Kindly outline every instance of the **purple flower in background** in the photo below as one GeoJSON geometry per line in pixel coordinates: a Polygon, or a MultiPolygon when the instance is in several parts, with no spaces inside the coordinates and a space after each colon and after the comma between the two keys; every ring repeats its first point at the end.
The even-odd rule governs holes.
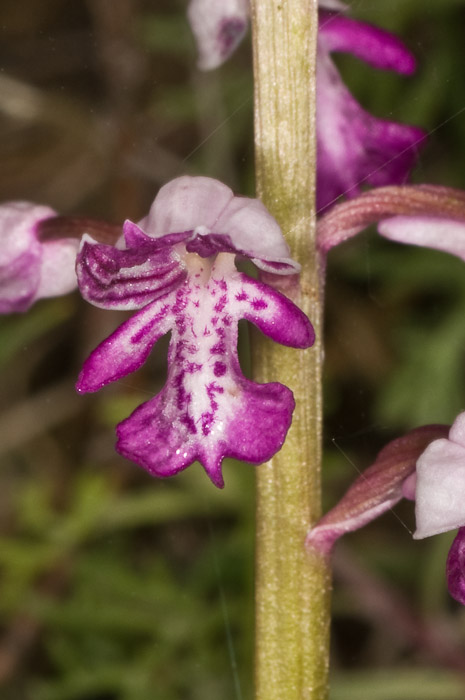
{"type": "Polygon", "coordinates": [[[78,259],[77,271],[80,289],[85,299],[103,308],[140,310],[121,326],[92,353],[85,363],[77,384],[79,392],[95,391],[139,368],[147,358],[155,342],[171,330],[167,382],[159,394],[139,407],[117,427],[117,448],[120,453],[160,477],[174,475],[197,459],[201,462],[215,485],[223,487],[221,464],[223,457],[232,457],[258,464],[268,459],[281,447],[290,424],[294,403],[292,392],[280,383],[261,385],[244,378],[237,357],[238,320],[243,318],[253,322],[264,334],[285,345],[301,348],[310,346],[314,339],[313,330],[306,316],[286,297],[264,284],[238,271],[235,266],[235,255],[250,258],[259,269],[276,274],[295,274],[300,267],[289,258],[289,250],[275,221],[259,200],[235,197],[228,187],[210,178],[181,177],[165,185],[158,194],[147,217],[137,224],[127,221],[124,226],[124,236],[115,247],[98,244],[85,235],[78,259]]]}
{"type": "MultiPolygon", "coordinates": [[[[425,137],[425,132],[419,128],[379,119],[362,109],[344,84],[331,56],[334,51],[350,53],[376,68],[394,71],[403,75],[411,75],[415,69],[415,58],[394,35],[368,24],[350,19],[337,11],[345,7],[336,1],[327,0],[320,3],[317,69],[317,206],[320,211],[326,209],[342,195],[352,197],[359,193],[362,184],[378,186],[405,182],[418,154],[419,148],[425,137]]],[[[248,0],[192,0],[187,13],[197,42],[200,68],[209,69],[217,67],[227,59],[245,34],[249,12],[248,0]]]]}
{"type": "Polygon", "coordinates": [[[0,313],[21,312],[27,310],[37,299],[61,295],[72,291],[77,285],[75,270],[75,261],[79,243],[77,239],[65,237],[51,240],[42,240],[40,233],[40,223],[57,215],[50,207],[23,202],[12,202],[0,205],[0,313]]]}
{"type": "Polygon", "coordinates": [[[379,119],[364,111],[345,86],[335,65],[329,55],[334,52],[344,52],[351,53],[376,68],[393,71],[405,75],[411,75],[415,69],[415,58],[394,35],[368,24],[356,21],[336,13],[320,12],[317,75],[317,191],[318,208],[323,209],[329,206],[341,195],[352,197],[359,193],[362,183],[375,186],[404,183],[414,163],[421,143],[426,134],[419,128],[379,119]]]}
{"type": "Polygon", "coordinates": [[[191,0],[188,9],[188,16],[197,44],[199,56],[198,65],[200,69],[205,70],[216,68],[228,58],[238,45],[247,31],[249,12],[249,0],[191,0]]]}

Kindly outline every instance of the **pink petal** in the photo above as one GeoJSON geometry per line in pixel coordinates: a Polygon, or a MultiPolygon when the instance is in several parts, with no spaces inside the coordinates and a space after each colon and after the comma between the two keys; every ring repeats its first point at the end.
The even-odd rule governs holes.
{"type": "Polygon", "coordinates": [[[396,216],[379,222],[378,227],[379,233],[388,239],[402,243],[428,247],[447,252],[465,260],[465,223],[445,218],[438,218],[423,216],[396,216]]]}
{"type": "Polygon", "coordinates": [[[42,247],[37,239],[36,225],[44,219],[55,216],[55,212],[50,208],[25,202],[12,202],[0,206],[0,313],[18,312],[27,310],[36,299],[41,275],[42,253],[42,247]]]}
{"type": "Polygon", "coordinates": [[[414,534],[414,539],[420,539],[451,530],[459,527],[465,524],[465,501],[464,497],[465,489],[465,447],[446,439],[439,439],[430,444],[417,461],[416,508],[416,530],[414,534]]]}
{"type": "Polygon", "coordinates": [[[172,294],[167,294],[148,305],[124,323],[95,349],[87,359],[80,374],[76,387],[80,393],[93,392],[98,390],[110,382],[117,380],[138,369],[147,358],[153,346],[160,337],[168,332],[172,326],[173,318],[169,312],[172,301],[172,294]]]}
{"type": "Polygon", "coordinates": [[[42,262],[40,274],[40,281],[36,294],[36,298],[41,298],[57,296],[69,293],[77,287],[76,266],[76,258],[79,247],[79,242],[77,239],[69,238],[55,241],[49,241],[42,246],[42,262]]]}
{"type": "Polygon", "coordinates": [[[235,300],[231,307],[240,318],[244,318],[253,323],[266,335],[281,344],[298,348],[307,348],[313,344],[315,337],[313,327],[304,313],[292,302],[288,298],[266,285],[245,275],[239,275],[234,287],[235,300]]]}
{"type": "Polygon", "coordinates": [[[377,185],[403,183],[414,163],[425,134],[418,128],[378,119],[363,110],[347,89],[330,57],[320,47],[317,76],[317,201],[319,210],[329,207],[341,195],[352,197],[358,194],[363,183],[377,185]]]}
{"type": "Polygon", "coordinates": [[[160,189],[151,207],[148,216],[139,223],[140,227],[149,237],[158,238],[167,234],[179,233],[204,227],[210,230],[214,230],[215,225],[223,211],[234,196],[232,191],[225,185],[214,179],[206,177],[197,177],[183,176],[169,182],[160,189]]]}
{"type": "Polygon", "coordinates": [[[376,68],[394,71],[401,74],[410,75],[415,71],[416,63],[414,56],[396,36],[375,26],[355,20],[340,14],[320,12],[319,40],[328,52],[343,52],[350,53],[376,68]]]}
{"type": "Polygon", "coordinates": [[[249,11],[248,0],[191,0],[188,9],[188,16],[197,44],[199,56],[198,65],[200,69],[206,70],[215,68],[222,64],[232,53],[245,35],[247,28],[249,11]]]}
{"type": "Polygon", "coordinates": [[[215,232],[227,234],[231,239],[236,249],[243,252],[260,268],[280,274],[294,273],[300,271],[300,266],[291,259],[289,248],[278,224],[260,200],[242,197],[234,197],[223,211],[214,227],[215,232]],[[279,271],[275,268],[269,269],[268,263],[281,263],[283,272],[279,271]]]}

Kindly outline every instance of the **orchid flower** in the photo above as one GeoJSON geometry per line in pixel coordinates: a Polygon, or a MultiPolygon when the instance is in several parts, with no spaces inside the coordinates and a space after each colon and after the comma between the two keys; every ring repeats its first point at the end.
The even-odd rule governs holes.
{"type": "Polygon", "coordinates": [[[465,605],[465,501],[464,497],[465,487],[465,413],[461,413],[450,428],[448,437],[433,441],[425,450],[417,461],[415,477],[415,500],[416,530],[413,538],[420,539],[459,528],[448,555],[446,570],[449,591],[454,598],[465,605]]]}
{"type": "Polygon", "coordinates": [[[117,451],[159,477],[172,476],[198,459],[215,485],[223,487],[221,461],[227,456],[258,464],[268,459],[281,447],[290,424],[294,403],[292,392],[280,383],[257,384],[243,377],[237,354],[238,320],[243,318],[253,322],[265,335],[282,344],[298,348],[310,347],[314,339],[313,329],[305,315],[287,298],[270,287],[238,271],[235,265],[236,256],[248,258],[261,270],[278,275],[294,275],[300,268],[289,256],[289,250],[278,225],[260,201],[236,196],[222,183],[206,177],[181,177],[164,186],[157,195],[147,217],[137,224],[125,221],[123,235],[116,246],[98,244],[88,236],[84,236],[77,264],[79,287],[85,299],[102,308],[139,310],[96,348],[84,364],[76,388],[81,392],[95,391],[139,368],[147,358],[152,347],[161,336],[171,331],[167,382],[159,394],[139,407],[117,427],[117,451]]]}
{"type": "Polygon", "coordinates": [[[0,238],[2,244],[0,250],[0,313],[22,312],[27,310],[37,299],[65,294],[76,288],[75,261],[79,243],[77,239],[67,237],[45,240],[41,233],[40,227],[43,222],[56,216],[56,212],[51,208],[26,202],[13,202],[0,205],[0,238]]]}
{"type": "Polygon", "coordinates": [[[415,69],[415,58],[394,35],[368,24],[331,12],[320,12],[317,73],[317,201],[319,210],[327,208],[341,195],[352,197],[359,193],[362,183],[377,186],[403,183],[414,164],[421,143],[425,137],[423,130],[415,127],[379,119],[364,111],[344,84],[336,67],[331,58],[333,52],[346,52],[351,53],[375,68],[394,71],[403,75],[411,75],[415,69]]]}
{"type": "MultiPolygon", "coordinates": [[[[320,1],[317,70],[317,206],[320,211],[326,209],[342,195],[352,197],[359,193],[362,183],[375,186],[404,183],[414,163],[421,143],[426,137],[422,129],[379,119],[364,111],[345,86],[331,57],[332,52],[349,52],[376,68],[394,71],[403,75],[411,75],[415,69],[415,58],[394,35],[368,24],[353,20],[339,13],[345,6],[335,0],[320,1]]],[[[199,69],[215,69],[229,57],[245,34],[249,12],[248,0],[191,0],[187,13],[199,50],[199,69]]]]}
{"type": "Polygon", "coordinates": [[[459,528],[448,555],[446,566],[446,574],[449,591],[454,598],[465,606],[465,412],[457,417],[449,431],[448,426],[434,425],[415,429],[403,437],[389,443],[378,455],[374,463],[357,478],[336,506],[323,516],[307,535],[307,546],[329,557],[337,540],[344,534],[359,529],[390,509],[404,497],[415,501],[416,530],[413,535],[416,540],[459,528]]]}

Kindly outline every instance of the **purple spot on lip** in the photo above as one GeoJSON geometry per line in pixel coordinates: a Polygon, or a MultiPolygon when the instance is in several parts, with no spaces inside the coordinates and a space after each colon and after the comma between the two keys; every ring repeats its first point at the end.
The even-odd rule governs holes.
{"type": "Polygon", "coordinates": [[[214,374],[216,377],[220,377],[225,375],[227,371],[227,367],[226,367],[225,363],[219,362],[215,362],[214,367],[214,374]]]}
{"type": "Polygon", "coordinates": [[[219,313],[223,310],[226,305],[227,301],[227,296],[223,295],[219,301],[215,304],[214,310],[219,313]]]}
{"type": "Polygon", "coordinates": [[[239,301],[244,301],[248,299],[248,296],[246,292],[242,290],[239,294],[236,294],[236,300],[239,301]]]}
{"type": "Polygon", "coordinates": [[[256,310],[261,310],[267,308],[267,303],[262,299],[253,299],[251,303],[253,308],[256,310]]]}
{"type": "Polygon", "coordinates": [[[225,345],[223,341],[220,341],[210,348],[210,353],[213,354],[225,354],[226,350],[226,349],[225,345]]]}
{"type": "Polygon", "coordinates": [[[202,432],[204,436],[207,436],[211,431],[211,425],[214,419],[214,414],[211,412],[206,412],[201,415],[202,428],[202,432]]]}

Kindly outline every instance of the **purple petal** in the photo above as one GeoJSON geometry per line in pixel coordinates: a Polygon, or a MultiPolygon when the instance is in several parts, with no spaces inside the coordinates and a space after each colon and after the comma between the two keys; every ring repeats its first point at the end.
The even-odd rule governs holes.
{"type": "Polygon", "coordinates": [[[448,555],[446,566],[446,573],[449,591],[453,598],[465,606],[465,528],[461,527],[459,530],[453,542],[448,555]]]}
{"type": "Polygon", "coordinates": [[[155,238],[149,236],[143,231],[139,225],[129,220],[125,220],[123,227],[123,231],[125,246],[118,246],[116,247],[129,249],[132,248],[145,247],[149,244],[153,251],[171,247],[187,241],[192,237],[193,231],[191,230],[178,233],[171,233],[155,238]]]}
{"type": "Polygon", "coordinates": [[[395,71],[400,74],[410,75],[415,71],[416,63],[414,56],[395,35],[369,24],[354,20],[340,14],[320,12],[319,33],[319,40],[328,52],[343,52],[350,53],[376,68],[395,71]]]}
{"type": "Polygon", "coordinates": [[[378,119],[363,110],[344,85],[336,68],[330,58],[320,50],[317,75],[317,155],[318,159],[317,178],[318,209],[324,209],[334,202],[340,195],[355,196],[363,183],[379,186],[385,184],[399,184],[405,181],[426,135],[418,128],[378,119]]]}
{"type": "Polygon", "coordinates": [[[396,216],[379,222],[378,227],[379,233],[388,239],[402,243],[428,247],[447,252],[465,260],[465,223],[451,219],[422,216],[396,216]]]}
{"type": "Polygon", "coordinates": [[[242,39],[247,29],[249,11],[248,0],[191,0],[188,9],[188,16],[197,44],[199,55],[198,67],[204,70],[216,68],[228,58],[242,39]]]}
{"type": "Polygon", "coordinates": [[[307,316],[292,302],[288,298],[264,284],[243,274],[238,277],[235,287],[235,298],[234,305],[238,309],[235,313],[255,324],[264,334],[283,345],[298,348],[308,348],[314,343],[315,337],[314,330],[307,316]]]}
{"type": "Polygon", "coordinates": [[[253,464],[260,464],[270,459],[282,446],[291,423],[292,415],[295,405],[292,392],[286,387],[279,383],[257,384],[242,377],[240,385],[242,393],[239,406],[229,424],[227,432],[227,443],[224,456],[244,460],[253,464]]]}
{"type": "Polygon", "coordinates": [[[230,237],[226,234],[217,234],[212,233],[204,235],[194,234],[194,236],[186,245],[186,249],[188,252],[195,253],[203,258],[207,258],[215,255],[220,252],[226,252],[234,254],[239,252],[233,245],[230,237]]]}
{"type": "MultiPolygon", "coordinates": [[[[276,221],[259,200],[243,197],[236,197],[228,187],[211,178],[183,176],[162,187],[154,201],[148,216],[137,225],[132,224],[131,232],[125,228],[125,236],[137,236],[137,231],[144,232],[148,237],[170,245],[186,240],[190,232],[190,239],[186,244],[187,252],[194,252],[203,257],[209,257],[218,252],[235,252],[251,259],[258,268],[277,274],[294,274],[300,270],[300,265],[291,259],[289,248],[276,221]]],[[[127,239],[128,248],[134,244],[127,239]]]]}
{"type": "Polygon", "coordinates": [[[159,244],[144,236],[144,242],[137,247],[122,250],[111,246],[95,243],[88,236],[84,236],[77,260],[77,274],[80,291],[84,298],[99,307],[124,310],[140,308],[180,285],[186,277],[186,269],[179,256],[170,247],[160,248],[159,244]]]}
{"type": "Polygon", "coordinates": [[[147,358],[153,346],[160,337],[168,332],[172,326],[173,318],[170,314],[172,295],[167,294],[148,305],[125,322],[110,336],[97,347],[87,359],[79,376],[76,388],[80,393],[93,392],[98,390],[110,382],[117,380],[138,369],[147,358]]]}
{"type": "MultiPolygon", "coordinates": [[[[253,464],[259,464],[267,460],[281,448],[291,421],[294,404],[291,390],[279,384],[258,385],[241,378],[235,393],[227,396],[227,410],[213,409],[210,417],[203,413],[203,420],[195,421],[195,408],[180,414],[172,405],[171,386],[167,385],[158,396],[137,408],[130,417],[117,426],[117,449],[120,454],[143,467],[156,477],[170,477],[187,467],[195,460],[200,461],[214,484],[221,489],[224,485],[221,467],[223,458],[230,457],[247,461],[253,464]],[[226,413],[229,417],[226,430],[221,427],[226,413]]],[[[212,393],[215,404],[222,395],[222,386],[220,382],[203,386],[204,391],[212,393]]]]}

